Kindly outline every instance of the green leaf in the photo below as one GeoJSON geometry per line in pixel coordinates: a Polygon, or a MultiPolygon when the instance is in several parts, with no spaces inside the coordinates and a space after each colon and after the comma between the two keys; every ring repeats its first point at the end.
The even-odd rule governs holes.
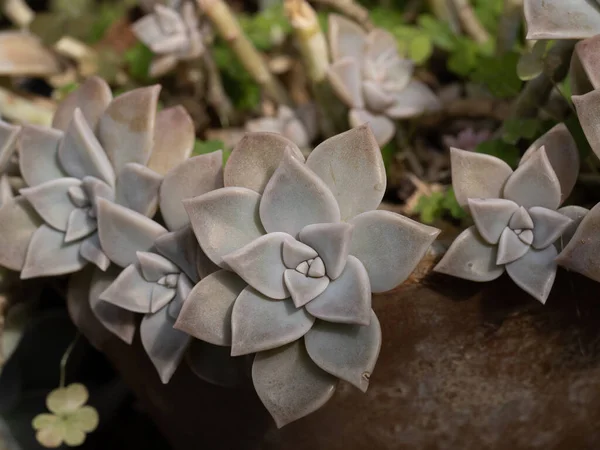
{"type": "Polygon", "coordinates": [[[519,58],[519,54],[515,52],[510,52],[500,56],[482,58],[478,61],[475,69],[471,76],[473,81],[483,84],[494,96],[502,98],[510,98],[516,96],[521,90],[522,82],[517,75],[516,68],[519,58]]]}
{"type": "Polygon", "coordinates": [[[413,38],[410,42],[409,47],[409,58],[413,60],[417,64],[422,64],[428,60],[431,56],[433,52],[433,43],[429,36],[425,35],[418,35],[413,38]]]}
{"type": "Polygon", "coordinates": [[[440,192],[435,192],[430,195],[425,195],[419,198],[419,200],[415,208],[415,212],[419,214],[421,222],[428,224],[433,223],[443,215],[443,208],[442,204],[444,199],[444,193],[440,192]]]}
{"type": "Polygon", "coordinates": [[[126,52],[124,56],[129,68],[129,72],[132,77],[142,82],[148,82],[150,79],[148,74],[150,65],[154,56],[150,49],[140,42],[139,42],[126,52]]]}
{"type": "Polygon", "coordinates": [[[274,43],[288,35],[291,31],[291,26],[285,15],[283,6],[283,2],[279,2],[254,15],[246,15],[242,14],[237,16],[242,29],[251,41],[259,50],[264,51],[272,49],[274,43]]]}
{"type": "Polygon", "coordinates": [[[393,160],[395,154],[395,150],[394,146],[390,143],[387,144],[381,148],[381,151],[382,157],[386,171],[388,171],[393,160]]]}
{"type": "Polygon", "coordinates": [[[220,140],[210,140],[204,141],[200,140],[196,140],[192,154],[192,156],[196,156],[213,152],[219,150],[223,150],[223,164],[225,164],[231,152],[230,150],[226,149],[224,143],[220,140]]]}
{"type": "Polygon", "coordinates": [[[461,220],[468,216],[467,212],[460,206],[456,198],[455,193],[451,186],[446,192],[442,201],[441,205],[444,210],[447,210],[454,219],[461,220]]]}
{"type": "Polygon", "coordinates": [[[534,118],[511,118],[504,121],[503,126],[503,133],[502,137],[505,142],[509,144],[516,144],[521,139],[525,139],[532,140],[540,134],[540,130],[545,126],[541,120],[534,118]]]}
{"type": "Polygon", "coordinates": [[[527,51],[520,56],[517,66],[517,73],[519,78],[524,81],[530,80],[536,77],[542,73],[544,69],[544,63],[547,52],[549,41],[543,40],[539,40],[534,44],[533,48],[527,51]]]}
{"type": "Polygon", "coordinates": [[[226,44],[218,40],[213,49],[213,53],[216,64],[220,70],[225,91],[226,91],[237,109],[244,111],[251,110],[255,108],[259,105],[261,97],[259,87],[248,73],[242,66],[237,58],[226,44]]]}
{"type": "Polygon", "coordinates": [[[508,143],[501,139],[494,139],[482,143],[477,146],[475,150],[476,152],[491,155],[503,160],[512,167],[517,167],[520,157],[520,153],[517,147],[508,143]]]}

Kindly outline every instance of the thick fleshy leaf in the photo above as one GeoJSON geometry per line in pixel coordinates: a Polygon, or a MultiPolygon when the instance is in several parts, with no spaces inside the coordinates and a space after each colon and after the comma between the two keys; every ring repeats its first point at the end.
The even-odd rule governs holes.
{"type": "Polygon", "coordinates": [[[401,119],[413,117],[427,112],[438,111],[441,107],[441,103],[437,96],[433,93],[429,87],[423,83],[412,79],[403,90],[394,94],[393,103],[385,112],[386,115],[394,119],[401,119]]]}
{"type": "Polygon", "coordinates": [[[113,265],[105,272],[95,269],[93,276],[89,296],[90,306],[97,319],[103,324],[105,328],[127,344],[131,344],[134,336],[136,327],[135,314],[132,312],[104,301],[100,299],[100,295],[114,282],[121,270],[121,269],[113,265]]]}
{"type": "Polygon", "coordinates": [[[317,278],[324,277],[326,272],[325,266],[322,259],[319,256],[310,262],[309,270],[308,268],[307,275],[310,277],[317,278]]]}
{"type": "Polygon", "coordinates": [[[287,269],[284,273],[284,281],[296,308],[300,308],[325,291],[330,283],[329,277],[323,277],[314,278],[298,271],[294,269],[287,269]]]}
{"type": "MultiPolygon", "coordinates": [[[[380,83],[369,80],[367,80],[362,82],[362,88],[365,101],[365,105],[368,110],[378,113],[382,113],[393,104],[394,100],[383,88],[380,83]]],[[[350,106],[357,107],[354,104],[350,106]]]]}
{"type": "Polygon", "coordinates": [[[549,246],[544,249],[538,250],[532,248],[522,257],[511,263],[506,265],[506,271],[513,281],[522,289],[534,297],[542,303],[546,302],[552,288],[556,274],[557,266],[555,259],[557,255],[557,249],[553,246],[549,246]]]}
{"type": "Polygon", "coordinates": [[[502,233],[509,223],[514,214],[520,208],[517,204],[509,200],[493,198],[487,199],[476,199],[470,198],[468,201],[469,208],[480,235],[490,244],[497,244],[502,233]]]}
{"type": "Polygon", "coordinates": [[[600,35],[597,35],[578,42],[575,47],[571,61],[571,65],[569,71],[569,78],[572,95],[581,95],[593,90],[600,88],[600,58],[598,58],[600,42],[600,35]]]}
{"type": "Polygon", "coordinates": [[[147,314],[143,319],[140,326],[140,334],[142,343],[146,351],[158,372],[160,378],[163,383],[167,384],[181,362],[192,338],[187,334],[173,327],[174,320],[168,315],[168,306],[166,306],[154,314],[147,314]]]}
{"type": "Polygon", "coordinates": [[[292,156],[303,163],[305,158],[296,144],[279,134],[262,132],[246,134],[234,148],[227,161],[224,171],[224,186],[229,187],[244,187],[262,193],[273,174],[280,164],[287,149],[289,149],[292,156]]]}
{"type": "Polygon", "coordinates": [[[320,321],[306,334],[305,339],[306,350],[311,358],[320,368],[333,375],[352,384],[364,392],[368,389],[370,377],[378,358],[381,345],[381,328],[377,317],[373,311],[368,310],[368,325],[357,325],[337,324],[320,321]]]}
{"type": "Polygon", "coordinates": [[[65,243],[73,242],[89,235],[97,229],[97,223],[96,219],[90,216],[88,210],[77,208],[70,213],[66,229],[65,239],[65,243]]]}
{"type": "Polygon", "coordinates": [[[246,287],[240,294],[234,304],[232,315],[232,348],[231,355],[236,356],[263,351],[282,346],[301,338],[312,326],[315,320],[302,308],[297,310],[291,299],[281,300],[273,300],[264,296],[251,287],[246,287]]]}
{"type": "Polygon", "coordinates": [[[147,166],[154,171],[164,176],[173,168],[189,158],[193,149],[195,142],[195,127],[191,117],[184,107],[180,106],[175,106],[161,111],[157,113],[154,134],[154,143],[151,155],[147,166]]]}
{"type": "MultiPolygon", "coordinates": [[[[108,185],[102,181],[94,177],[87,176],[82,179],[82,187],[90,203],[90,215],[93,217],[97,217],[98,203],[99,199],[105,199],[112,202],[114,201],[114,190],[108,185]]],[[[69,192],[71,198],[73,198],[72,192],[69,192]]]]}
{"type": "Polygon", "coordinates": [[[543,147],[538,150],[524,163],[517,168],[507,181],[504,187],[504,198],[511,200],[526,208],[537,206],[555,210],[560,205],[561,197],[561,186],[543,147]]]}
{"type": "Polygon", "coordinates": [[[31,238],[39,226],[43,224],[43,220],[39,217],[28,201],[23,196],[18,196],[2,205],[0,209],[0,247],[0,265],[12,270],[19,271],[23,268],[31,238]]]}
{"type": "Polygon", "coordinates": [[[600,8],[594,1],[582,0],[525,0],[524,7],[527,26],[527,39],[581,39],[600,34],[600,8]]]}
{"type": "Polygon", "coordinates": [[[514,213],[510,219],[508,225],[511,229],[515,230],[522,229],[529,230],[533,229],[534,225],[533,221],[530,215],[525,208],[521,206],[514,213]]]}
{"type": "Polygon", "coordinates": [[[229,347],[213,345],[194,338],[189,346],[186,354],[185,359],[192,372],[201,379],[207,382],[218,386],[227,387],[237,387],[246,384],[250,377],[250,365],[254,356],[231,357],[229,347]]]}
{"type": "Polygon", "coordinates": [[[289,297],[289,292],[284,281],[284,273],[286,267],[282,259],[284,242],[294,240],[291,236],[285,233],[277,232],[264,235],[236,251],[224,256],[224,262],[247,283],[262,294],[273,299],[283,299],[289,297]]]}
{"type": "Polygon", "coordinates": [[[226,187],[183,202],[197,239],[203,251],[218,267],[229,268],[223,260],[224,256],[241,248],[264,234],[264,230],[261,224],[259,216],[259,206],[261,195],[249,189],[234,187],[226,187]]]}
{"type": "Polygon", "coordinates": [[[496,264],[497,256],[497,246],[488,244],[479,234],[474,226],[472,226],[464,231],[457,237],[441,260],[433,270],[437,272],[473,281],[484,282],[493,280],[501,276],[504,271],[504,266],[499,266],[496,264]]]}
{"type": "Polygon", "coordinates": [[[41,225],[32,236],[23,268],[21,272],[21,279],[26,279],[44,276],[49,276],[62,275],[72,273],[82,269],[88,263],[85,259],[81,257],[79,252],[81,244],[81,241],[69,243],[64,243],[64,233],[56,230],[46,225],[41,225]]]}
{"type": "Polygon", "coordinates": [[[221,346],[230,346],[232,342],[231,319],[234,302],[247,285],[240,277],[230,271],[220,270],[203,279],[194,287],[186,300],[175,324],[176,328],[200,340],[221,346]]]}
{"type": "Polygon", "coordinates": [[[177,230],[189,224],[189,218],[183,205],[182,200],[199,196],[206,193],[223,187],[222,152],[221,150],[207,154],[196,156],[181,163],[167,173],[160,187],[160,209],[164,220],[169,230],[177,230]]]}
{"type": "Polygon", "coordinates": [[[5,174],[0,175],[0,207],[5,204],[12,200],[15,196],[12,189],[8,176],[5,174]]]}
{"type": "Polygon", "coordinates": [[[309,356],[303,342],[297,341],[287,346],[273,350],[258,353],[255,358],[252,369],[252,377],[255,389],[261,400],[274,419],[279,428],[289,423],[308,415],[321,407],[333,396],[337,383],[337,378],[320,369],[309,356]]]}
{"type": "Polygon", "coordinates": [[[307,311],[316,318],[331,322],[362,325],[368,325],[371,314],[371,289],[368,274],[361,262],[353,256],[349,256],[346,266],[340,277],[332,281],[324,292],[306,305],[307,311]]]}
{"type": "Polygon", "coordinates": [[[131,264],[124,269],[118,276],[100,295],[101,300],[136,313],[151,313],[151,306],[152,294],[154,283],[146,281],[141,272],[139,265],[135,264],[131,264]]]}
{"type": "Polygon", "coordinates": [[[492,198],[502,198],[502,191],[507,180],[513,172],[508,164],[496,157],[484,154],[451,148],[452,182],[457,201],[462,207],[467,208],[469,198],[479,198],[483,199],[492,198]]]}
{"type": "Polygon", "coordinates": [[[159,189],[163,179],[161,175],[143,165],[136,163],[129,163],[124,166],[117,179],[115,201],[119,204],[148,217],[152,217],[157,212],[159,189]]]}
{"type": "Polygon", "coordinates": [[[556,260],[558,264],[568,269],[582,274],[596,281],[600,282],[600,241],[598,238],[598,230],[600,227],[600,203],[591,209],[583,219],[580,225],[568,244],[560,254],[556,260]]]}
{"type": "Polygon", "coordinates": [[[114,99],[101,117],[98,124],[98,138],[112,163],[117,176],[127,163],[134,162],[144,165],[148,162],[152,150],[157,103],[160,90],[160,86],[156,85],[136,89],[125,93],[114,99]]]}
{"type": "Polygon", "coordinates": [[[383,292],[394,288],[408,278],[437,236],[441,230],[421,224],[401,215],[385,211],[371,211],[360,214],[349,222],[355,226],[353,233],[350,254],[358,258],[365,267],[369,275],[372,292],[383,292]]]}
{"type": "Polygon", "coordinates": [[[283,243],[282,254],[282,258],[285,266],[290,269],[295,269],[300,264],[310,259],[314,259],[318,256],[317,252],[312,248],[296,240],[285,240],[283,243]]]}
{"type": "Polygon", "coordinates": [[[0,173],[5,171],[13,156],[16,148],[17,138],[21,131],[21,127],[13,125],[0,119],[0,173]]]}
{"type": "Polygon", "coordinates": [[[330,14],[328,18],[328,36],[333,62],[345,57],[350,57],[362,62],[365,49],[367,34],[359,25],[341,15],[335,14],[330,14]]]}
{"type": "Polygon", "coordinates": [[[563,233],[572,221],[570,218],[564,215],[559,212],[539,207],[534,207],[529,210],[529,213],[534,223],[533,233],[534,233],[533,247],[537,249],[543,249],[555,242],[563,233]]]}
{"type": "Polygon", "coordinates": [[[168,54],[162,56],[158,55],[153,58],[151,62],[149,67],[148,72],[149,77],[154,78],[159,78],[165,75],[174,69],[175,69],[179,61],[177,55],[173,54],[168,54]]]}
{"type": "Polygon", "coordinates": [[[358,128],[364,125],[368,125],[375,138],[376,141],[379,146],[384,146],[391,140],[395,132],[395,123],[385,115],[375,115],[364,109],[351,109],[349,113],[349,122],[351,127],[358,128]]]}
{"type": "Polygon", "coordinates": [[[561,203],[569,196],[576,182],[580,167],[579,152],[575,141],[565,124],[562,123],[557,125],[534,142],[525,153],[519,162],[522,166],[534,153],[543,147],[550,163],[560,183],[561,189],[561,203]]]}
{"type": "Polygon", "coordinates": [[[291,151],[286,151],[284,158],[266,186],[260,204],[260,216],[262,224],[267,232],[285,232],[295,237],[306,225],[317,223],[325,223],[338,222],[340,218],[340,210],[336,200],[326,184],[313,172],[292,156],[291,151]]]}
{"type": "Polygon", "coordinates": [[[158,237],[167,232],[162,226],[143,215],[104,199],[98,199],[98,229],[100,241],[103,250],[110,259],[117,265],[124,267],[137,261],[136,251],[147,251],[151,248],[158,237]]]}
{"type": "Polygon", "coordinates": [[[147,281],[154,282],[158,282],[161,278],[171,274],[176,274],[180,273],[180,269],[172,262],[159,254],[151,252],[143,252],[137,252],[137,256],[143,276],[147,281]]]}
{"type": "Polygon", "coordinates": [[[306,161],[306,165],[323,180],[336,198],[339,205],[342,220],[346,221],[361,213],[376,209],[382,200],[386,187],[386,173],[381,153],[374,135],[368,126],[362,126],[337,135],[324,141],[313,150],[306,161]]]}
{"type": "Polygon", "coordinates": [[[352,108],[361,109],[365,107],[365,103],[363,97],[361,68],[357,59],[346,57],[334,62],[327,70],[327,76],[330,84],[337,95],[348,107],[352,108]]]}
{"type": "Polygon", "coordinates": [[[558,212],[566,216],[571,219],[570,223],[565,229],[562,234],[555,243],[559,252],[561,252],[569,243],[579,227],[582,221],[589,211],[588,209],[574,205],[559,208],[558,212]]]}
{"type": "Polygon", "coordinates": [[[508,228],[505,228],[498,243],[498,250],[496,262],[497,265],[503,265],[514,261],[525,255],[531,246],[525,242],[512,230],[508,228]]]}
{"type": "Polygon", "coordinates": [[[596,156],[600,158],[600,129],[598,126],[598,118],[600,115],[600,89],[578,96],[572,96],[572,100],[577,112],[578,118],[589,143],[596,156]]]}
{"type": "Polygon", "coordinates": [[[58,150],[63,134],[61,131],[32,125],[25,125],[19,136],[19,164],[21,173],[26,183],[30,186],[36,186],[45,182],[67,176],[60,166],[58,159],[58,150]]]}
{"type": "Polygon", "coordinates": [[[157,3],[154,8],[154,13],[146,15],[132,24],[132,31],[138,39],[142,41],[147,46],[155,53],[163,54],[182,50],[186,44],[186,32],[184,23],[180,15],[174,10],[157,3]]]}
{"type": "Polygon", "coordinates": [[[95,265],[102,271],[106,271],[110,265],[110,261],[108,257],[102,250],[97,232],[86,239],[81,243],[80,254],[83,258],[95,265]]]}
{"type": "Polygon", "coordinates": [[[347,223],[321,223],[309,225],[302,229],[299,234],[299,239],[317,252],[325,265],[327,276],[332,279],[339,277],[344,269],[349,252],[354,226],[347,223]]]}
{"type": "Polygon", "coordinates": [[[113,98],[109,85],[101,78],[96,76],[92,76],[87,79],[79,88],[68,95],[59,105],[55,113],[52,124],[52,128],[64,131],[67,130],[72,119],[76,108],[81,110],[86,121],[94,131],[100,117],[113,98]]]}
{"type": "Polygon", "coordinates": [[[68,194],[69,189],[73,187],[81,187],[81,181],[75,178],[63,178],[56,179],[34,187],[21,189],[20,193],[26,198],[36,211],[44,220],[49,225],[61,231],[66,231],[70,214],[76,209],[76,206],[72,203],[68,194]]]}
{"type": "Polygon", "coordinates": [[[80,109],[76,108],[74,112],[73,119],[70,123],[66,131],[58,150],[58,158],[63,169],[71,176],[80,179],[86,176],[92,176],[103,181],[109,185],[114,187],[115,179],[115,174],[110,162],[103,149],[90,127],[85,120],[80,109]]]}
{"type": "Polygon", "coordinates": [[[371,31],[370,31],[366,39],[365,56],[368,62],[372,63],[377,62],[384,62],[398,55],[396,38],[390,33],[383,29],[377,28],[371,31]]]}

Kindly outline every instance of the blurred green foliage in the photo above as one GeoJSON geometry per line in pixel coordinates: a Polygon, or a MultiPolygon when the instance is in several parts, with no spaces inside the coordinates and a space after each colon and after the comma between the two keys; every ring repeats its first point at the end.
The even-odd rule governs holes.
{"type": "Polygon", "coordinates": [[[213,152],[219,150],[223,150],[223,164],[225,164],[228,158],[231,153],[231,150],[226,148],[224,143],[220,140],[208,140],[204,141],[197,139],[195,142],[194,148],[191,156],[196,156],[213,152]]]}
{"type": "Polygon", "coordinates": [[[434,223],[438,220],[446,217],[446,215],[455,220],[461,220],[467,217],[467,213],[457,202],[453,189],[451,187],[443,192],[435,192],[430,195],[421,197],[415,208],[415,213],[419,214],[419,218],[423,223],[430,224],[434,223]]]}

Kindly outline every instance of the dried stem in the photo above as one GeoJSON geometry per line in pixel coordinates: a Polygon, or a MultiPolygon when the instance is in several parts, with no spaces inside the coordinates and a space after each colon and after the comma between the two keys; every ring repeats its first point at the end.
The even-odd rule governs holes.
{"type": "Polygon", "coordinates": [[[27,4],[24,0],[4,0],[2,6],[2,11],[12,23],[21,28],[27,28],[34,19],[35,17],[35,13],[27,4]]]}
{"type": "Polygon", "coordinates": [[[290,104],[289,98],[285,89],[269,70],[265,60],[243,32],[239,24],[231,10],[224,0],[196,0],[199,7],[209,18],[222,38],[226,41],[232,50],[236,55],[244,67],[258,84],[259,84],[272,99],[281,104],[290,104]]]}
{"type": "Polygon", "coordinates": [[[50,126],[52,121],[52,118],[56,109],[56,105],[52,102],[42,98],[28,98],[20,96],[4,88],[0,88],[0,109],[4,118],[20,123],[28,123],[32,124],[50,126]]]}
{"type": "Polygon", "coordinates": [[[315,2],[332,8],[355,21],[367,30],[372,30],[374,26],[370,19],[369,11],[354,0],[314,0],[315,2]]]}
{"type": "Polygon", "coordinates": [[[208,102],[216,109],[220,122],[223,127],[229,127],[233,112],[233,107],[230,99],[227,95],[223,86],[221,77],[210,48],[207,48],[204,52],[202,56],[203,63],[207,74],[207,96],[208,102]]]}
{"type": "Polygon", "coordinates": [[[60,361],[60,368],[59,387],[64,389],[66,378],[66,367],[69,358],[81,334],[78,331],[74,339],[70,344],[63,355],[60,361]]]}
{"type": "Polygon", "coordinates": [[[460,21],[458,19],[456,12],[450,2],[453,0],[428,0],[428,4],[429,8],[434,15],[439,19],[447,23],[450,27],[453,32],[459,34],[461,31],[460,21]]]}
{"type": "Polygon", "coordinates": [[[477,43],[486,43],[490,38],[490,36],[477,17],[471,5],[468,0],[451,0],[463,28],[465,32],[471,36],[477,43]]]}
{"type": "Polygon", "coordinates": [[[496,52],[500,55],[510,51],[514,46],[518,38],[520,29],[522,22],[523,0],[504,0],[504,9],[500,21],[497,37],[496,52]]]}

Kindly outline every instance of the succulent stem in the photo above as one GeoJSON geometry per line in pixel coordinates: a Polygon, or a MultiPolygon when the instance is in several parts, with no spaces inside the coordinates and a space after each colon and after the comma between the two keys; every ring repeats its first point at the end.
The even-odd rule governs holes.
{"type": "Polygon", "coordinates": [[[337,10],[339,12],[348,17],[359,24],[367,30],[372,30],[374,26],[370,19],[368,10],[353,0],[315,0],[316,3],[319,3],[337,10]]]}
{"type": "Polygon", "coordinates": [[[497,38],[496,50],[497,54],[503,54],[511,50],[514,46],[519,34],[519,30],[522,22],[523,0],[504,0],[504,8],[500,20],[497,38]]]}
{"type": "Polygon", "coordinates": [[[285,89],[273,75],[270,71],[264,59],[248,38],[243,32],[238,21],[225,1],[221,0],[197,0],[198,6],[209,18],[222,38],[226,41],[238,58],[244,67],[258,84],[259,84],[272,99],[281,104],[290,104],[290,100],[285,89]]]}
{"type": "Polygon", "coordinates": [[[473,38],[477,43],[486,43],[490,38],[490,36],[477,17],[469,1],[470,0],[451,0],[463,28],[465,32],[473,38]]]}

